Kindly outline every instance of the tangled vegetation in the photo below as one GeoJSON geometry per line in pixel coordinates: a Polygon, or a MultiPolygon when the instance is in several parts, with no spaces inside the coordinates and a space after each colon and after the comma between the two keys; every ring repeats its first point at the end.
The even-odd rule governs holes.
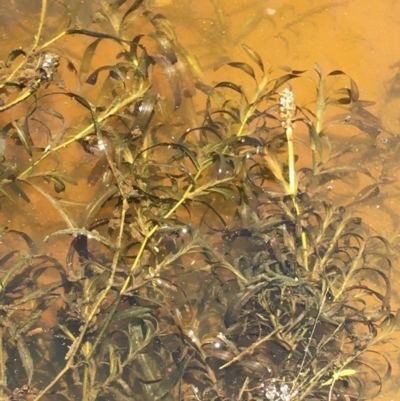
{"type": "Polygon", "coordinates": [[[331,196],[326,185],[364,174],[374,182],[362,194],[369,197],[380,188],[366,168],[347,161],[352,146],[340,146],[330,136],[331,129],[354,125],[365,135],[365,151],[372,147],[379,128],[359,115],[334,117],[338,109],[365,111],[355,82],[340,70],[324,75],[319,67],[304,72],[287,68],[267,69],[257,52],[248,45],[241,46],[249,62],[229,62],[219,68],[234,68],[254,81],[255,91],[226,80],[211,86],[204,82],[196,60],[180,43],[166,17],[147,9],[143,0],[98,2],[94,26],[82,28],[77,22],[78,9],[62,7],[69,23],[51,38],[43,39],[48,1],[42,0],[40,23],[31,48],[12,50],[5,58],[0,70],[2,138],[1,190],[4,202],[28,205],[41,196],[40,210],[55,209],[65,227],[45,234],[44,243],[65,247],[65,259],[41,250],[45,247],[16,227],[2,228],[0,351],[0,398],[11,400],[219,400],[271,400],[276,401],[373,399],[392,370],[388,359],[377,349],[398,327],[398,317],[390,308],[391,247],[388,241],[377,234],[331,196]],[[175,116],[184,103],[193,98],[196,91],[205,97],[205,106],[194,114],[202,119],[201,124],[185,126],[175,116]],[[98,190],[77,216],[66,207],[72,186],[98,190]],[[90,39],[79,65],[57,49],[57,43],[68,38],[78,41],[90,39]],[[116,50],[114,63],[91,67],[98,47],[105,41],[116,50]],[[71,149],[82,158],[88,157],[92,167],[74,176],[66,152],[71,149]],[[306,82],[315,100],[304,106],[296,104],[296,82],[306,82]],[[80,114],[72,120],[65,108],[75,104],[80,114]],[[150,22],[149,33],[139,32],[138,20],[150,22]]]}

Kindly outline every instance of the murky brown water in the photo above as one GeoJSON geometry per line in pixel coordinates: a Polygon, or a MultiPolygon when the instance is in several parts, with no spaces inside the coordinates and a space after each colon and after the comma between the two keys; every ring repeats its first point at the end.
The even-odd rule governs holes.
{"type": "MultiPolygon", "coordinates": [[[[396,75],[400,68],[399,36],[400,30],[400,0],[350,0],[346,1],[306,0],[234,0],[147,0],[148,7],[155,13],[161,13],[172,23],[178,43],[199,65],[198,74],[203,74],[203,81],[211,85],[223,80],[232,81],[245,87],[254,84],[239,70],[219,66],[228,61],[249,61],[241,46],[246,43],[258,52],[268,67],[289,66],[295,70],[312,69],[317,62],[325,74],[335,70],[342,70],[357,82],[361,99],[376,102],[366,109],[381,120],[380,132],[375,137],[375,147],[367,156],[371,160],[362,160],[376,181],[383,182],[379,194],[357,204],[357,193],[372,182],[370,176],[362,175],[353,183],[333,184],[332,191],[343,205],[351,205],[374,230],[390,239],[395,248],[399,246],[400,227],[400,179],[397,166],[400,149],[400,78],[396,75]]],[[[47,234],[66,227],[65,222],[44,197],[28,186],[23,186],[24,190],[32,202],[28,203],[19,198],[14,203],[5,198],[1,200],[1,224],[28,234],[39,244],[47,234]]],[[[98,158],[85,152],[75,143],[60,152],[60,158],[46,161],[47,167],[62,166],[63,171],[77,181],[60,198],[72,219],[79,221],[86,205],[108,182],[104,177],[89,187],[86,180],[98,158]]],[[[40,6],[40,1],[15,0],[10,3],[0,5],[1,43],[1,60],[15,47],[28,47],[35,32],[40,6]]],[[[73,37],[63,37],[53,47],[74,62],[79,70],[83,52],[93,40],[82,36],[80,41],[73,37]]],[[[80,124],[85,115],[83,109],[64,97],[54,97],[41,103],[43,107],[51,107],[56,103],[64,116],[68,127],[80,124]]],[[[202,122],[195,111],[204,106],[205,96],[198,91],[195,97],[186,99],[175,115],[182,124],[189,127],[202,122]]],[[[389,355],[393,370],[392,378],[385,384],[384,390],[376,399],[380,401],[396,400],[396,394],[400,388],[400,352],[391,346],[389,355]]],[[[59,73],[69,87],[94,103],[99,94],[91,87],[78,83],[62,61],[59,73]]],[[[44,37],[49,41],[66,21],[62,16],[63,7],[50,4],[44,37]]],[[[93,60],[92,69],[114,61],[114,57],[123,47],[116,48],[114,44],[101,43],[93,60]]],[[[60,238],[43,245],[41,252],[63,259],[68,250],[60,238]]],[[[400,306],[400,272],[395,255],[391,281],[393,288],[393,310],[400,306]]],[[[78,10],[79,2],[73,3],[77,8],[77,17],[83,28],[91,22],[93,9],[91,2],[87,0],[78,10]]],[[[346,144],[351,139],[362,147],[364,138],[355,127],[333,133],[346,144]]],[[[24,103],[20,108],[0,113],[0,125],[19,118],[27,111],[24,103]]],[[[308,85],[300,85],[293,90],[299,104],[306,105],[315,94],[310,94],[308,85]]],[[[160,71],[155,70],[156,88],[163,96],[172,98],[172,94],[160,71]]],[[[31,133],[36,147],[45,146],[43,126],[37,123],[31,133]]],[[[44,321],[49,327],[53,324],[54,315],[46,314],[44,321]]],[[[53,124],[61,124],[44,113],[41,117],[53,124]]],[[[29,158],[15,161],[29,165],[29,158]]],[[[19,155],[7,154],[9,161],[19,155]]],[[[150,28],[141,19],[145,31],[150,28]]],[[[189,81],[186,89],[192,90],[189,81]]],[[[149,49],[155,45],[148,42],[149,49]]]]}

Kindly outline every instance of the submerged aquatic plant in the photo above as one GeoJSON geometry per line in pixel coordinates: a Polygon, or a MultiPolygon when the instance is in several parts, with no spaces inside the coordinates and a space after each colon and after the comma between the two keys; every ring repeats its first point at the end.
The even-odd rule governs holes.
{"type": "Polygon", "coordinates": [[[373,140],[373,126],[362,120],[324,120],[332,104],[354,109],[359,102],[357,85],[340,70],[324,76],[318,66],[310,71],[294,71],[287,67],[267,70],[257,52],[245,44],[242,48],[259,69],[261,78],[247,62],[230,62],[226,65],[244,72],[257,84],[254,92],[227,80],[210,87],[204,83],[191,54],[181,45],[166,17],[148,10],[144,1],[98,2],[94,26],[82,28],[73,20],[80,10],[65,6],[68,26],[43,44],[41,39],[48,4],[43,0],[39,27],[31,50],[14,50],[7,56],[1,71],[2,115],[7,120],[2,127],[4,146],[1,174],[2,201],[37,205],[37,195],[58,213],[59,225],[46,230],[44,243],[39,248],[29,235],[12,227],[2,229],[0,351],[0,398],[16,399],[147,400],[324,400],[369,399],[376,395],[390,372],[390,362],[374,348],[398,327],[398,317],[390,310],[391,245],[328,195],[325,183],[366,172],[365,168],[338,161],[350,151],[336,148],[328,130],[339,124],[354,124],[373,140]],[[186,128],[174,114],[196,92],[192,81],[206,97],[202,123],[186,128]],[[57,51],[57,44],[67,37],[89,40],[80,64],[57,51]],[[296,81],[311,82],[317,93],[314,104],[301,107],[294,102],[296,81]],[[98,47],[106,40],[116,48],[116,57],[100,67],[92,68],[98,47]],[[83,205],[68,198],[74,186],[85,190],[98,189],[92,198],[83,205]],[[76,173],[67,162],[75,151],[90,161],[92,167],[76,173]],[[74,121],[58,100],[76,103],[82,115],[74,121]],[[346,79],[351,84],[326,91],[327,80],[346,79]],[[155,85],[165,78],[170,90],[165,101],[155,85]],[[41,250],[50,244],[64,252],[65,258],[41,250]],[[296,147],[308,139],[308,155],[296,154],[296,147]],[[135,21],[150,22],[150,32],[144,33],[135,21]],[[71,75],[79,82],[74,91],[67,82],[71,75]],[[38,125],[45,136],[35,136],[38,125]]]}

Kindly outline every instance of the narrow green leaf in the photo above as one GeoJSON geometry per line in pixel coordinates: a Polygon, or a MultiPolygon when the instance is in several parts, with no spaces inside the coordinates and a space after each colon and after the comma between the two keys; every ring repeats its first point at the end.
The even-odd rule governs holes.
{"type": "Polygon", "coordinates": [[[249,64],[242,62],[227,62],[229,63],[225,63],[225,64],[230,66],[241,70],[250,76],[255,80],[256,80],[256,77],[253,69],[249,64]]]}
{"type": "Polygon", "coordinates": [[[81,29],[71,28],[66,31],[66,34],[71,34],[69,35],[78,34],[84,35],[86,36],[99,38],[110,39],[114,40],[119,43],[125,43],[129,44],[129,41],[123,39],[117,36],[100,32],[87,30],[85,29],[81,29]]]}
{"type": "Polygon", "coordinates": [[[112,319],[112,321],[119,321],[125,319],[131,319],[135,317],[143,316],[147,314],[150,314],[154,312],[154,309],[153,309],[146,307],[136,306],[134,306],[130,308],[116,313],[115,314],[112,319]]]}
{"type": "Polygon", "coordinates": [[[263,73],[265,72],[264,70],[264,66],[261,58],[257,52],[254,49],[247,45],[243,43],[241,46],[245,51],[252,61],[256,63],[263,73]]]}
{"type": "Polygon", "coordinates": [[[11,123],[18,135],[18,137],[20,141],[29,155],[32,157],[33,156],[32,149],[33,143],[31,138],[21,129],[16,121],[12,121],[11,123]]]}
{"type": "Polygon", "coordinates": [[[30,237],[30,236],[25,233],[21,231],[13,230],[7,230],[7,233],[12,233],[17,235],[21,237],[27,244],[33,254],[36,254],[38,251],[37,247],[34,242],[30,237]]]}
{"type": "Polygon", "coordinates": [[[174,106],[175,110],[179,108],[181,104],[182,100],[182,92],[178,75],[172,64],[165,56],[161,55],[153,55],[152,57],[161,68],[167,80],[173,94],[174,98],[174,106]]]}
{"type": "Polygon", "coordinates": [[[19,338],[17,341],[17,348],[28,379],[28,384],[29,386],[32,382],[34,367],[33,360],[30,352],[26,343],[21,339],[23,338],[19,338]]]}
{"type": "Polygon", "coordinates": [[[115,66],[102,66],[97,69],[86,79],[86,83],[87,83],[91,85],[95,85],[97,83],[98,75],[101,71],[109,71],[109,76],[114,79],[116,79],[122,82],[125,88],[125,84],[124,77],[120,70],[115,66]]]}
{"type": "Polygon", "coordinates": [[[116,185],[109,185],[97,193],[92,200],[87,206],[81,217],[79,225],[82,227],[87,227],[96,214],[107,200],[108,200],[118,193],[118,189],[116,185]]]}
{"type": "Polygon", "coordinates": [[[19,197],[23,199],[25,202],[30,203],[30,199],[29,198],[26,194],[20,187],[16,182],[17,181],[12,181],[7,184],[10,189],[19,197]]]}
{"type": "Polygon", "coordinates": [[[47,236],[44,240],[44,242],[46,242],[51,238],[55,236],[62,235],[71,235],[76,236],[81,235],[87,237],[88,239],[92,239],[104,244],[106,246],[115,251],[117,249],[116,248],[113,242],[107,238],[101,236],[98,232],[94,230],[90,231],[83,228],[73,228],[71,229],[59,230],[47,236]]]}
{"type": "Polygon", "coordinates": [[[85,81],[90,69],[93,57],[99,43],[101,42],[102,38],[98,38],[89,45],[85,50],[82,59],[81,66],[79,72],[79,76],[83,82],[84,81],[85,81]]]}
{"type": "Polygon", "coordinates": [[[10,67],[10,66],[15,59],[21,55],[25,56],[26,58],[26,54],[24,50],[20,48],[16,48],[18,49],[13,49],[8,55],[5,61],[5,65],[6,67],[10,67]]]}
{"type": "Polygon", "coordinates": [[[177,64],[178,59],[175,53],[175,51],[173,46],[171,42],[165,33],[160,31],[155,31],[157,32],[150,33],[148,36],[152,38],[156,41],[157,44],[161,54],[173,65],[177,64]]]}
{"type": "Polygon", "coordinates": [[[122,18],[120,26],[121,25],[122,27],[126,19],[129,15],[140,7],[144,1],[145,0],[136,0],[129,8],[125,13],[122,18]]]}

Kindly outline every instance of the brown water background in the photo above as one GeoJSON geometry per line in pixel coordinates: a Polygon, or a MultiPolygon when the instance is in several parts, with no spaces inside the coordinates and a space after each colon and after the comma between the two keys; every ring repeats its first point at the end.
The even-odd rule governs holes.
{"type": "MultiPolygon", "coordinates": [[[[343,70],[358,83],[362,99],[376,102],[368,110],[381,119],[382,131],[376,139],[376,147],[383,156],[372,154],[370,168],[375,177],[388,170],[395,181],[382,189],[380,195],[367,202],[355,206],[355,210],[374,230],[390,239],[395,248],[399,245],[400,207],[399,203],[400,191],[396,165],[400,163],[398,148],[400,131],[400,96],[396,89],[396,75],[400,64],[400,0],[351,0],[345,1],[309,0],[148,0],[148,5],[153,11],[163,14],[173,25],[180,44],[196,57],[207,83],[212,84],[224,79],[247,85],[251,84],[238,70],[220,69],[215,72],[215,67],[226,61],[248,61],[241,47],[242,42],[249,45],[260,54],[266,65],[273,66],[285,65],[297,70],[312,69],[317,62],[325,73],[335,70],[343,70]]],[[[64,226],[59,216],[48,205],[43,207],[45,200],[27,189],[32,201],[29,205],[20,199],[16,207],[3,198],[0,212],[1,224],[28,233],[39,243],[48,233],[64,226]]],[[[14,1],[0,3],[1,45],[0,53],[2,60],[15,46],[27,46],[35,33],[40,7],[40,1],[14,1]]],[[[393,369],[392,377],[376,400],[383,401],[396,400],[396,394],[400,387],[400,350],[396,351],[396,344],[392,344],[390,358],[393,369]]],[[[72,145],[63,155],[63,165],[72,175],[79,171],[89,171],[93,163],[92,156],[77,152],[72,145]]],[[[89,201],[99,188],[95,186],[90,188],[79,182],[76,187],[68,188],[67,198],[79,204],[69,210],[77,219],[82,212],[84,204],[89,201]]],[[[346,205],[356,200],[357,186],[361,188],[369,182],[360,179],[356,186],[345,186],[332,189],[346,205]]],[[[67,39],[58,44],[58,48],[77,61],[90,41],[83,39],[81,49],[77,48],[75,41],[67,39]]],[[[400,273],[396,255],[391,278],[394,296],[393,310],[398,308],[400,297],[400,273]]],[[[58,17],[60,9],[53,5],[48,13],[45,34],[49,37],[63,22],[58,17]]],[[[92,4],[87,0],[80,9],[78,16],[83,26],[91,20],[92,4]]],[[[44,250],[58,256],[66,252],[61,241],[52,243],[50,248],[44,250]]],[[[80,111],[66,101],[64,106],[71,121],[79,117],[80,111]]],[[[363,141],[357,129],[345,132],[345,140],[363,141]]],[[[105,44],[94,62],[100,65],[106,61],[109,55],[105,44]]],[[[294,92],[299,102],[307,102],[308,93],[294,92]]],[[[181,112],[183,122],[189,124],[197,118],[181,112]]],[[[205,98],[199,96],[194,98],[195,104],[201,104],[205,98]]],[[[368,165],[369,160],[362,160],[368,165]]]]}

